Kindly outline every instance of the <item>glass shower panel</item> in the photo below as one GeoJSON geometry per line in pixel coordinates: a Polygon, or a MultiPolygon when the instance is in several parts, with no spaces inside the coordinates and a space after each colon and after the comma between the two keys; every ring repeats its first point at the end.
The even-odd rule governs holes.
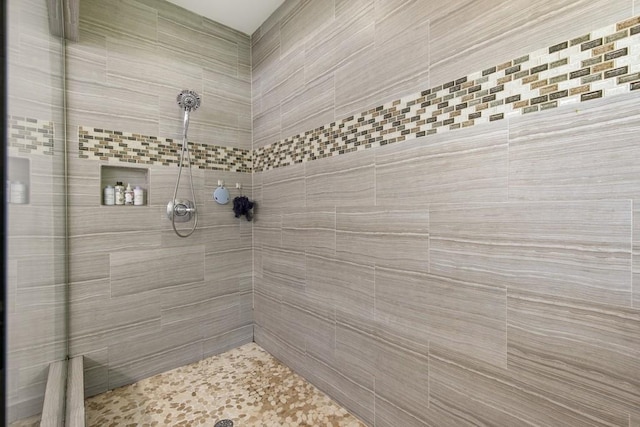
{"type": "Polygon", "coordinates": [[[7,198],[5,206],[7,216],[6,293],[7,322],[6,369],[6,423],[36,415],[41,412],[49,364],[67,358],[66,301],[66,232],[64,108],[64,40],[49,33],[49,6],[58,2],[46,0],[7,0],[6,36],[7,40],[7,77],[6,180],[7,198]]]}

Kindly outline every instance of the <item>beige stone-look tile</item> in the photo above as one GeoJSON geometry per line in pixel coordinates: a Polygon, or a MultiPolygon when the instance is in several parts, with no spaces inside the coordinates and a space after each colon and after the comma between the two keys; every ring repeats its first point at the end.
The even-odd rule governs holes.
{"type": "Polygon", "coordinates": [[[279,214],[266,214],[258,213],[253,223],[254,231],[254,242],[255,248],[261,248],[265,247],[276,248],[283,248],[282,227],[282,219],[283,215],[279,214]]]}
{"type": "Polygon", "coordinates": [[[253,149],[275,143],[281,139],[280,114],[280,106],[277,105],[267,111],[263,111],[254,116],[253,127],[253,149]]]}
{"type": "Polygon", "coordinates": [[[295,347],[290,345],[273,332],[256,325],[254,328],[254,341],[266,350],[274,357],[290,369],[306,378],[308,377],[308,370],[306,362],[306,354],[295,347]]]}
{"type": "Polygon", "coordinates": [[[429,379],[430,393],[429,397],[430,419],[437,425],[550,425],[604,425],[586,414],[567,408],[543,395],[531,391],[527,384],[509,371],[474,360],[471,356],[467,356],[432,345],[430,349],[429,368],[429,379]]]}
{"type": "Polygon", "coordinates": [[[400,408],[418,417],[429,405],[429,361],[426,350],[423,354],[413,352],[384,341],[378,341],[378,352],[375,369],[375,394],[389,401],[400,408]]]}
{"type": "Polygon", "coordinates": [[[640,309],[640,210],[638,210],[638,206],[634,203],[633,222],[633,254],[632,263],[633,267],[632,284],[632,306],[637,309],[640,309]]]}
{"type": "MultiPolygon", "coordinates": [[[[430,425],[423,421],[392,404],[376,394],[375,403],[375,426],[384,427],[395,427],[399,425],[407,427],[426,427],[430,425]]],[[[427,408],[423,408],[422,415],[427,411],[427,408]]]]}
{"type": "Polygon", "coordinates": [[[199,329],[180,325],[176,327],[169,326],[158,332],[137,337],[133,340],[126,340],[109,346],[109,388],[111,389],[127,385],[171,369],[193,363],[202,359],[202,343],[199,337],[199,329]]]}
{"type": "Polygon", "coordinates": [[[169,19],[158,17],[158,30],[157,39],[160,45],[174,56],[196,64],[200,64],[208,69],[228,74],[232,76],[237,76],[238,54],[237,43],[229,41],[181,24],[169,19]]]}
{"type": "Polygon", "coordinates": [[[303,50],[294,50],[277,58],[271,59],[270,63],[262,69],[259,69],[255,77],[259,79],[260,83],[259,87],[262,98],[261,102],[262,108],[266,110],[276,105],[290,97],[295,93],[301,92],[305,86],[305,58],[303,50]]]}
{"type": "MultiPolygon", "coordinates": [[[[202,264],[198,265],[197,262],[201,262],[204,257],[204,280],[208,285],[223,289],[234,288],[237,286],[238,291],[246,286],[246,282],[250,283],[252,271],[252,250],[249,248],[242,249],[208,253],[204,254],[196,252],[192,257],[196,258],[200,257],[191,268],[195,270],[202,267],[202,264]]],[[[198,273],[192,273],[195,279],[198,273]]],[[[181,283],[187,283],[186,279],[181,283]]],[[[185,252],[183,256],[188,256],[185,252]]],[[[185,262],[183,258],[182,262],[185,262]]]]}
{"type": "Polygon", "coordinates": [[[338,322],[335,326],[335,361],[332,367],[337,370],[343,375],[358,384],[368,389],[373,390],[378,378],[377,363],[380,357],[380,345],[374,336],[365,333],[357,329],[354,329],[342,323],[338,322]]]}
{"type": "Polygon", "coordinates": [[[640,165],[635,161],[640,155],[636,137],[640,129],[640,98],[637,92],[594,101],[578,109],[569,107],[555,109],[553,114],[543,113],[510,120],[509,169],[509,199],[545,200],[620,199],[640,199],[640,165]]]}
{"type": "Polygon", "coordinates": [[[631,202],[623,200],[619,201],[569,202],[532,202],[493,204],[471,204],[455,206],[434,206],[430,211],[430,273],[482,284],[505,286],[514,290],[525,290],[547,295],[563,296],[590,301],[627,306],[631,304],[631,202]]]}
{"type": "Polygon", "coordinates": [[[287,211],[292,208],[298,209],[306,207],[305,194],[304,164],[275,169],[263,173],[262,200],[258,200],[260,212],[265,213],[282,213],[287,211]]]}
{"type": "Polygon", "coordinates": [[[263,253],[263,282],[268,285],[269,289],[273,289],[278,297],[289,302],[299,302],[304,299],[305,287],[305,253],[297,252],[272,248],[263,253]]]}
{"type": "Polygon", "coordinates": [[[70,305],[71,322],[69,327],[70,335],[70,345],[73,350],[72,354],[77,355],[84,354],[102,349],[113,343],[151,333],[159,330],[161,325],[160,310],[161,301],[159,296],[153,298],[148,293],[112,298],[98,294],[92,297],[74,301],[70,305]]]}
{"type": "Polygon", "coordinates": [[[426,206],[431,203],[444,203],[506,201],[508,197],[508,165],[509,153],[507,127],[507,123],[498,123],[488,126],[479,126],[442,135],[435,135],[391,145],[374,150],[376,155],[376,175],[375,184],[377,205],[386,206],[408,205],[413,206],[426,206]]]}
{"type": "Polygon", "coordinates": [[[374,267],[356,264],[342,260],[308,255],[306,259],[306,293],[308,309],[326,318],[333,319],[334,313],[337,319],[346,323],[363,328],[370,328],[374,313],[374,267]]]}
{"type": "Polygon", "coordinates": [[[255,312],[254,319],[256,326],[261,328],[267,331],[271,334],[278,334],[280,331],[282,321],[281,310],[281,301],[269,295],[258,290],[254,292],[254,310],[255,312]]]}
{"type": "Polygon", "coordinates": [[[423,274],[376,268],[375,307],[376,322],[384,327],[387,332],[410,340],[426,347],[429,342],[436,342],[440,345],[465,353],[473,354],[475,358],[487,363],[506,368],[506,290],[499,287],[479,285],[427,274],[423,274]]]}
{"type": "Polygon", "coordinates": [[[372,207],[370,208],[338,208],[336,216],[336,253],[339,258],[367,265],[415,271],[427,272],[429,265],[429,214],[427,210],[412,209],[410,210],[372,207]]]}
{"type": "Polygon", "coordinates": [[[291,94],[289,98],[283,100],[281,107],[281,133],[284,138],[304,133],[306,131],[333,122],[335,118],[334,113],[334,101],[335,97],[334,80],[333,75],[327,75],[307,82],[299,92],[291,94]]]}
{"type": "Polygon", "coordinates": [[[332,21],[334,17],[334,1],[318,2],[307,0],[301,0],[293,3],[291,10],[280,20],[280,37],[281,49],[284,55],[292,49],[299,49],[304,47],[304,42],[314,37],[324,37],[324,34],[319,32],[318,23],[332,21]]]}
{"type": "Polygon", "coordinates": [[[79,236],[71,236],[69,240],[70,254],[90,253],[103,253],[134,250],[146,250],[159,248],[161,243],[161,236],[157,230],[147,230],[149,231],[114,233],[103,233],[95,235],[90,234],[79,236]]]}
{"type": "Polygon", "coordinates": [[[480,1],[465,1],[454,2],[448,7],[434,8],[430,28],[430,60],[431,86],[435,86],[520,56],[528,52],[588,33],[595,29],[624,19],[632,13],[628,0],[609,1],[605,0],[594,1],[587,4],[580,1],[566,2],[559,7],[558,3],[548,0],[532,3],[521,0],[514,2],[484,0],[480,1]],[[487,25],[487,22],[500,23],[499,25],[487,25]],[[487,64],[487,58],[492,58],[492,62],[487,64]]]}
{"type": "Polygon", "coordinates": [[[359,385],[353,382],[332,368],[312,357],[308,356],[306,360],[309,372],[309,379],[313,384],[340,404],[350,408],[350,411],[367,425],[372,425],[374,418],[374,392],[359,385]]]}
{"type": "Polygon", "coordinates": [[[335,255],[335,209],[319,210],[317,209],[307,208],[294,212],[282,214],[282,237],[283,247],[293,250],[300,251],[310,254],[330,257],[335,255]]]}
{"type": "Polygon", "coordinates": [[[98,28],[110,37],[118,38],[124,35],[139,38],[143,40],[156,40],[158,24],[157,13],[155,9],[144,5],[139,2],[131,0],[125,0],[118,2],[117,7],[111,4],[106,4],[98,0],[82,1],[80,11],[81,21],[98,28]]]}
{"type": "Polygon", "coordinates": [[[307,326],[310,313],[295,306],[288,303],[283,303],[281,306],[281,315],[283,320],[280,325],[279,336],[291,346],[301,352],[305,352],[306,350],[307,326]]]}
{"type": "Polygon", "coordinates": [[[269,30],[265,32],[257,39],[260,42],[256,43],[252,38],[252,48],[251,52],[252,58],[252,64],[254,71],[259,70],[261,65],[264,66],[263,62],[268,62],[280,56],[280,26],[276,25],[269,30]]]}
{"type": "Polygon", "coordinates": [[[333,317],[329,319],[310,312],[310,315],[306,317],[306,321],[305,326],[307,330],[306,335],[305,349],[306,353],[320,361],[330,366],[335,366],[336,362],[335,352],[336,348],[336,324],[333,317]]]}
{"type": "Polygon", "coordinates": [[[637,404],[640,400],[640,337],[637,333],[640,323],[640,314],[637,310],[622,308],[613,308],[597,304],[579,302],[572,299],[540,297],[526,292],[508,291],[508,368],[527,384],[529,389],[546,395],[563,406],[615,425],[624,425],[628,413],[640,414],[637,404]]]}
{"type": "Polygon", "coordinates": [[[203,353],[203,357],[210,357],[236,348],[245,344],[253,342],[253,325],[247,325],[213,337],[203,339],[202,343],[203,353]]]}
{"type": "Polygon", "coordinates": [[[375,202],[375,179],[374,154],[373,150],[367,150],[363,152],[357,152],[308,162],[305,167],[306,203],[309,208],[330,208],[350,206],[373,206],[375,202]]]}
{"type": "Polygon", "coordinates": [[[114,253],[110,254],[111,280],[111,296],[117,296],[130,295],[152,290],[158,290],[164,287],[187,283],[198,282],[205,280],[204,253],[204,247],[186,248],[182,249],[182,256],[177,259],[174,248],[168,248],[114,253]]]}
{"type": "Polygon", "coordinates": [[[405,2],[402,6],[396,1],[397,8],[380,7],[384,2],[376,1],[375,44],[361,50],[335,72],[336,97],[335,104],[335,118],[343,117],[366,110],[410,93],[418,92],[429,86],[429,31],[428,10],[424,2],[416,1],[405,2]],[[409,32],[400,30],[408,27],[413,29],[409,32]],[[381,9],[389,13],[380,13],[381,9]],[[375,68],[375,74],[369,71],[375,68]]]}
{"type": "Polygon", "coordinates": [[[364,48],[374,43],[375,9],[373,0],[360,0],[356,1],[335,1],[335,8],[336,20],[323,22],[324,26],[321,30],[321,36],[310,39],[305,45],[305,77],[307,82],[325,74],[333,72],[340,65],[351,60],[355,54],[364,48]]]}

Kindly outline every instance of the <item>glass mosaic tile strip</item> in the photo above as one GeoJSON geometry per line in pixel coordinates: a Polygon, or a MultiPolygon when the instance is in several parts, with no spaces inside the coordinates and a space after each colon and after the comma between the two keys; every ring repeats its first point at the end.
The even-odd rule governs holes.
{"type": "Polygon", "coordinates": [[[528,54],[402,98],[363,112],[256,149],[253,154],[253,170],[262,171],[294,164],[366,149],[503,119],[512,116],[552,109],[562,105],[582,102],[636,90],[640,87],[640,15],[528,54]]]}
{"type": "MultiPolygon", "coordinates": [[[[78,131],[80,158],[90,158],[113,162],[170,166],[179,164],[181,147],[181,141],[165,138],[94,128],[85,128],[80,126],[78,131]]],[[[189,147],[192,164],[199,169],[219,170],[237,172],[252,172],[251,151],[237,148],[190,142],[189,147]]]]}
{"type": "Polygon", "coordinates": [[[53,121],[14,116],[8,116],[8,127],[7,131],[8,135],[8,142],[9,152],[14,151],[25,154],[31,154],[54,155],[54,126],[53,121]]]}

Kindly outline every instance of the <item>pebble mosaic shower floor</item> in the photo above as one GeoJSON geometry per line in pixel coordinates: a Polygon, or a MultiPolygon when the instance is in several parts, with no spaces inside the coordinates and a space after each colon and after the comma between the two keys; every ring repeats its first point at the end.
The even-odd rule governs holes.
{"type": "Polygon", "coordinates": [[[213,426],[218,420],[231,419],[236,427],[263,426],[330,426],[361,427],[362,423],[301,377],[280,363],[253,342],[222,354],[95,396],[86,400],[87,426],[213,426]]]}

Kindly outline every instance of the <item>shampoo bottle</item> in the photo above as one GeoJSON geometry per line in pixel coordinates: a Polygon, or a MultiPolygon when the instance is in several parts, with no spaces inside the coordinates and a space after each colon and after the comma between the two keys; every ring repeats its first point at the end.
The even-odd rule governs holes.
{"type": "Polygon", "coordinates": [[[125,205],[133,205],[134,203],[134,192],[132,188],[131,187],[130,183],[128,183],[125,192],[125,205]]]}

